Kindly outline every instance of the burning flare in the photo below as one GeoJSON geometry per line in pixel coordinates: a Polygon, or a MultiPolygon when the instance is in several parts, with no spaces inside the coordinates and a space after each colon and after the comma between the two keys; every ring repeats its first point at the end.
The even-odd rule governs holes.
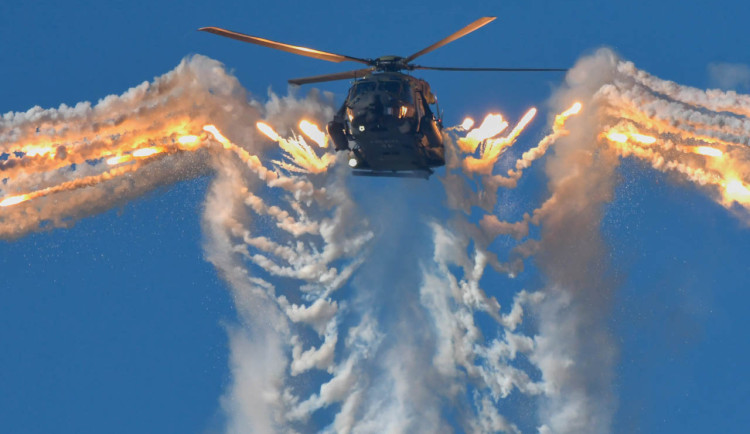
{"type": "Polygon", "coordinates": [[[165,148],[155,147],[146,147],[148,148],[143,148],[136,150],[132,153],[133,157],[140,158],[144,158],[152,156],[161,153],[165,152],[165,148]]]}
{"type": "MultiPolygon", "coordinates": [[[[686,179],[699,185],[706,185],[715,187],[719,193],[718,202],[730,209],[735,203],[745,208],[750,208],[750,190],[744,182],[738,178],[737,173],[747,173],[742,159],[733,159],[723,151],[713,146],[703,145],[684,144],[683,140],[693,142],[707,142],[701,134],[691,134],[689,130],[670,131],[671,136],[661,144],[654,136],[643,134],[635,124],[628,120],[620,120],[619,125],[602,134],[622,157],[633,156],[649,162],[657,170],[676,172],[686,179]],[[710,158],[698,160],[684,157],[684,154],[694,154],[710,158]]],[[[716,142],[711,139],[709,143],[716,142]]],[[[741,150],[745,150],[744,144],[741,150]]]]}
{"type": "Polygon", "coordinates": [[[217,141],[225,147],[223,148],[229,149],[232,145],[230,141],[213,125],[207,125],[203,127],[203,130],[209,132],[213,137],[217,141]]]}
{"type": "MultiPolygon", "coordinates": [[[[203,145],[203,140],[198,135],[180,134],[186,127],[181,121],[166,128],[165,136],[160,139],[151,138],[137,134],[125,134],[115,135],[111,142],[103,142],[108,145],[105,153],[90,152],[78,158],[70,157],[75,154],[79,143],[75,141],[66,146],[60,145],[56,147],[44,147],[35,145],[18,147],[24,153],[22,157],[13,157],[23,162],[28,158],[41,157],[54,157],[56,152],[62,150],[70,159],[65,162],[40,162],[32,166],[34,174],[63,169],[68,165],[79,163],[89,164],[98,167],[97,161],[103,161],[106,167],[119,166],[113,169],[102,169],[99,174],[82,177],[75,177],[75,169],[68,168],[73,177],[69,180],[24,194],[6,197],[0,201],[0,207],[8,207],[20,204],[27,201],[58,192],[96,185],[102,181],[108,180],[125,173],[137,171],[140,167],[138,161],[165,154],[170,154],[180,151],[195,151],[203,145]],[[134,147],[133,142],[139,143],[148,142],[160,142],[165,146],[134,147]],[[120,166],[125,163],[135,163],[129,167],[120,166]],[[94,163],[85,163],[90,160],[94,163]]],[[[18,173],[12,167],[5,171],[9,184],[13,185],[18,173]]]]}
{"type": "Polygon", "coordinates": [[[106,163],[111,166],[119,165],[120,164],[134,160],[132,155],[119,155],[117,156],[111,157],[106,160],[106,163]]]}
{"type": "Polygon", "coordinates": [[[499,134],[507,128],[508,124],[500,114],[488,114],[480,126],[467,134],[467,137],[475,140],[480,141],[493,137],[499,134]]]}
{"type": "Polygon", "coordinates": [[[725,186],[724,195],[725,199],[731,202],[733,201],[738,203],[744,206],[750,205],[750,188],[738,179],[731,179],[726,182],[725,186]]]}
{"type": "MultiPolygon", "coordinates": [[[[331,154],[327,153],[320,157],[317,154],[306,142],[302,136],[296,136],[285,139],[280,136],[271,126],[263,122],[257,122],[256,126],[264,135],[277,142],[285,153],[284,157],[286,161],[273,161],[277,166],[289,172],[296,173],[312,173],[314,174],[326,172],[331,164],[335,161],[335,157],[331,154]]],[[[316,131],[322,134],[316,125],[308,122],[305,127],[301,126],[307,121],[301,121],[300,126],[303,130],[307,129],[315,137],[316,131]]],[[[321,143],[326,143],[323,139],[321,143]]]]}
{"type": "Polygon", "coordinates": [[[55,156],[57,148],[56,146],[38,146],[30,145],[32,146],[23,147],[20,151],[28,157],[43,156],[47,156],[51,158],[55,156]]]}
{"type": "Polygon", "coordinates": [[[628,137],[626,134],[613,131],[610,131],[607,135],[606,137],[610,140],[617,143],[625,143],[628,141],[628,137]]]}
{"type": "Polygon", "coordinates": [[[469,153],[473,153],[481,142],[500,134],[508,127],[508,122],[506,122],[500,114],[488,114],[479,127],[471,130],[466,136],[458,140],[458,144],[462,151],[469,153]]]}
{"type": "Polygon", "coordinates": [[[257,128],[265,135],[272,140],[277,142],[281,140],[281,138],[271,126],[263,122],[258,121],[256,124],[257,128]]]}
{"type": "Polygon", "coordinates": [[[195,135],[184,135],[186,136],[182,136],[177,139],[178,144],[183,145],[192,145],[198,143],[199,139],[199,137],[195,135]]]}
{"type": "MultiPolygon", "coordinates": [[[[492,170],[500,155],[508,148],[513,145],[522,132],[534,118],[537,112],[537,108],[530,108],[508,135],[500,138],[491,138],[498,134],[493,134],[496,130],[502,132],[507,126],[507,122],[503,121],[501,115],[489,115],[480,127],[469,132],[465,138],[459,138],[458,145],[464,152],[473,153],[479,146],[479,157],[468,156],[463,160],[462,165],[466,172],[492,175],[492,170]]],[[[543,155],[551,144],[560,137],[568,133],[564,128],[565,121],[571,116],[580,113],[583,104],[577,102],[568,109],[555,117],[552,133],[546,137],[535,147],[524,153],[516,163],[516,171],[509,171],[509,178],[505,178],[505,182],[515,182],[520,176],[522,170],[528,167],[535,160],[543,155]]]]}
{"type": "Polygon", "coordinates": [[[696,146],[691,149],[691,152],[701,155],[706,156],[718,158],[723,156],[723,152],[721,150],[708,146],[696,146]]]}
{"type": "Polygon", "coordinates": [[[306,120],[302,120],[299,124],[301,131],[309,138],[322,148],[326,148],[328,145],[327,134],[321,131],[317,125],[306,120]]]}
{"type": "Polygon", "coordinates": [[[642,134],[636,132],[626,131],[620,131],[613,129],[606,134],[606,138],[613,142],[623,144],[627,143],[628,141],[632,141],[639,144],[646,145],[653,145],[657,140],[655,137],[642,134]]]}
{"type": "Polygon", "coordinates": [[[475,123],[473,119],[469,117],[466,117],[460,126],[463,130],[467,131],[472,128],[472,127],[474,124],[475,123]]]}
{"type": "Polygon", "coordinates": [[[0,207],[6,207],[16,205],[20,203],[24,202],[30,199],[30,195],[26,194],[22,194],[24,195],[12,196],[8,197],[0,201],[0,207]]]}

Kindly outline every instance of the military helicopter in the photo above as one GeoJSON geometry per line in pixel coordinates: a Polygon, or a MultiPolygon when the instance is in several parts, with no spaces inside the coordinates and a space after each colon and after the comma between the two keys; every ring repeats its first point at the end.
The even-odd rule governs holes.
{"type": "Polygon", "coordinates": [[[348,79],[355,79],[341,108],[327,125],[327,130],[336,150],[349,152],[349,164],[353,170],[354,175],[428,178],[435,168],[445,165],[445,148],[443,142],[443,126],[439,108],[434,108],[438,101],[426,81],[401,72],[417,70],[466,71],[567,71],[559,68],[481,68],[435,67],[416,65],[410,62],[423,55],[429,53],[474,31],[493,21],[497,17],[483,17],[445,38],[407,57],[390,55],[367,59],[336,54],[306,47],[291,45],[215,27],[204,27],[199,30],[234,39],[305,56],[337,63],[347,61],[365,64],[367,68],[343,72],[288,80],[290,84],[299,85],[348,79]]]}

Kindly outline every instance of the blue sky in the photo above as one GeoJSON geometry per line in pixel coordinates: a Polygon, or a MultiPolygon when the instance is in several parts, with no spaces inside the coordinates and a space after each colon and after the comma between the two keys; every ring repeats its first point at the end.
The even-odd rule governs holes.
{"type": "MultiPolygon", "coordinates": [[[[346,67],[243,44],[194,31],[201,26],[219,26],[268,38],[361,57],[414,52],[481,16],[496,15],[498,21],[420,60],[424,65],[451,66],[567,67],[593,49],[605,44],[653,75],[703,89],[711,84],[706,67],[713,62],[750,64],[750,54],[744,49],[745,27],[750,5],[735,1],[719,7],[707,2],[520,2],[440,2],[428,6],[389,1],[358,3],[334,1],[317,5],[286,1],[258,4],[247,2],[47,2],[0,4],[0,40],[4,62],[0,72],[0,112],[23,111],[35,105],[54,107],[118,93],[172,69],[186,54],[201,53],[224,62],[256,98],[263,98],[269,88],[285,94],[287,78],[341,71],[346,67]]],[[[77,222],[72,228],[34,234],[13,242],[0,241],[0,344],[0,430],[10,432],[196,432],[222,430],[219,397],[229,382],[227,339],[224,325],[235,319],[229,293],[211,265],[203,260],[200,212],[209,179],[202,178],[158,190],[121,207],[77,222]]],[[[701,192],[631,162],[620,168],[621,183],[602,223],[618,285],[610,323],[619,348],[615,382],[619,403],[614,432],[740,432],[750,421],[746,408],[750,387],[746,370],[750,349],[742,334],[749,324],[745,311],[750,238],[748,228],[701,192]]],[[[542,107],[561,75],[507,75],[424,72],[445,111],[446,124],[457,124],[466,114],[479,117],[493,108],[516,120],[530,105],[542,107]]],[[[544,191],[538,170],[519,189],[530,203],[538,203],[544,191]]],[[[323,85],[340,99],[347,88],[345,81],[323,85]]],[[[513,285],[539,285],[532,268],[513,285]]],[[[356,195],[367,195],[369,185],[355,187],[356,195]]],[[[527,133],[530,141],[543,134],[538,128],[527,133]]],[[[388,194],[381,185],[374,193],[388,194]]]]}

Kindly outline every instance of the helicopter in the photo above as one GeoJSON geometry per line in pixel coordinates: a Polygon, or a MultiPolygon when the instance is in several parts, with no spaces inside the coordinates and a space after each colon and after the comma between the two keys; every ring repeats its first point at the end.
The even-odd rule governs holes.
{"type": "Polygon", "coordinates": [[[417,58],[444,46],[492,22],[497,17],[482,17],[443,39],[407,57],[389,55],[368,59],[336,54],[306,47],[287,44],[215,27],[203,27],[198,30],[295,54],[338,63],[346,61],[365,64],[368,68],[288,80],[289,84],[300,85],[340,80],[354,80],[341,107],[325,128],[337,151],[349,152],[348,162],[355,175],[364,176],[412,177],[429,178],[435,168],[445,165],[445,152],[442,116],[433,93],[428,82],[402,72],[418,70],[461,71],[515,71],[519,72],[568,71],[560,68],[483,68],[435,67],[416,65],[411,62],[417,58]]]}

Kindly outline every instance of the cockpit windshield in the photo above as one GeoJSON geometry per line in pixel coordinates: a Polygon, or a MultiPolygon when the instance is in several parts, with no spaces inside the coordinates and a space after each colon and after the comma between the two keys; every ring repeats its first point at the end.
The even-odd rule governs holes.
{"type": "Polygon", "coordinates": [[[380,81],[360,81],[355,83],[350,92],[349,97],[352,100],[356,98],[372,92],[381,92],[389,95],[397,100],[408,102],[414,102],[410,90],[409,83],[396,80],[382,80],[380,81]]]}
{"type": "Polygon", "coordinates": [[[376,82],[370,81],[361,81],[356,84],[352,92],[352,97],[361,95],[368,92],[374,91],[376,88],[376,82]]]}
{"type": "Polygon", "coordinates": [[[379,84],[379,90],[392,94],[400,95],[402,90],[402,86],[401,82],[397,81],[381,81],[379,84]]]}

